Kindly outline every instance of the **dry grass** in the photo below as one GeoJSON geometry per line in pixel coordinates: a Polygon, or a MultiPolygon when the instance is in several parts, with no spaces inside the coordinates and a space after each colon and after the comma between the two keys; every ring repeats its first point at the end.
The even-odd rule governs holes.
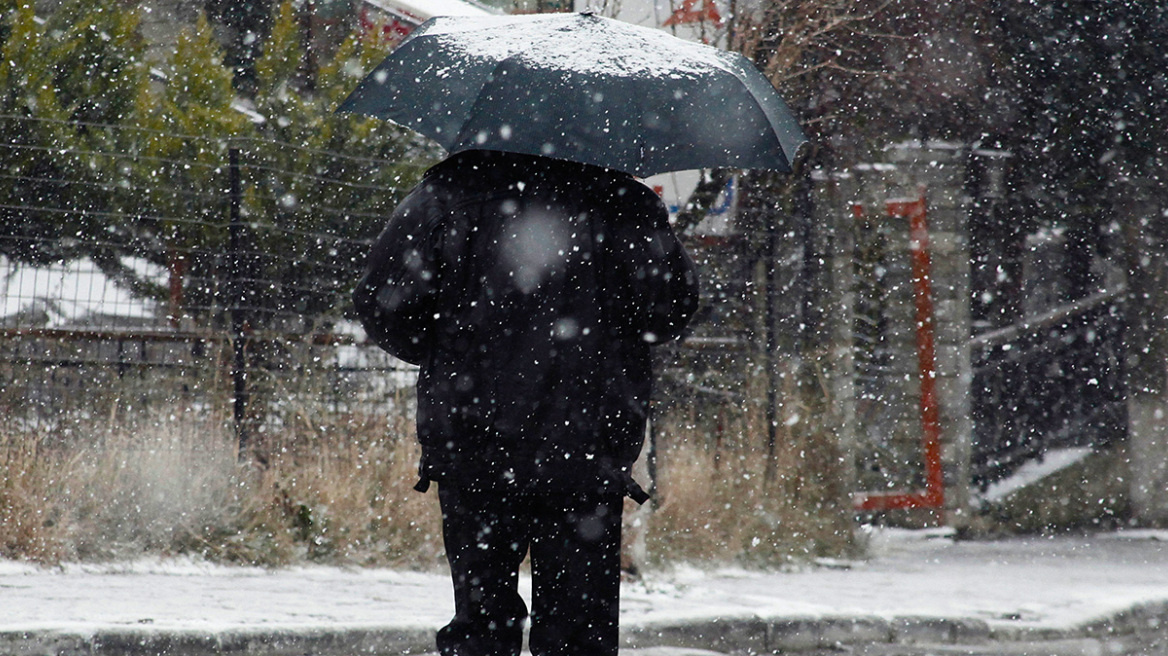
{"type": "Polygon", "coordinates": [[[844,487],[843,462],[833,434],[822,414],[790,406],[783,408],[773,460],[768,476],[768,452],[760,408],[747,406],[724,412],[720,420],[722,439],[714,441],[709,417],[692,414],[683,418],[674,413],[663,422],[659,459],[658,508],[648,520],[644,550],[650,565],[671,562],[732,563],[767,566],[819,557],[848,557],[856,555],[852,515],[844,487]]]}
{"type": "Polygon", "coordinates": [[[659,485],[660,506],[650,519],[646,550],[652,564],[679,562],[733,563],[766,566],[824,556],[848,556],[853,549],[851,519],[838,505],[809,490],[793,493],[792,473],[781,473],[772,481],[765,480],[765,459],[757,454],[740,453],[715,468],[712,454],[703,448],[684,445],[663,452],[659,485]]]}
{"type": "Polygon", "coordinates": [[[353,425],[347,439],[308,440],[301,435],[283,436],[285,444],[271,452],[267,468],[238,465],[233,440],[218,424],[188,418],[159,422],[137,431],[97,430],[98,437],[61,445],[48,436],[10,437],[0,458],[0,556],[45,562],[114,560],[150,555],[196,554],[212,560],[273,566],[308,560],[344,564],[430,566],[441,553],[436,505],[410,490],[417,456],[410,440],[388,434],[373,421],[353,425]]]}
{"type": "MultiPolygon", "coordinates": [[[[110,421],[84,429],[74,426],[68,435],[0,435],[0,556],[46,563],[122,560],[144,556],[195,555],[214,561],[270,566],[307,562],[430,569],[441,566],[443,555],[436,495],[414,493],[417,454],[408,417],[347,417],[342,421],[298,409],[288,415],[285,428],[258,436],[257,448],[266,455],[267,467],[239,465],[232,433],[223,422],[189,413],[144,422],[110,421]]],[[[770,480],[758,420],[749,410],[726,422],[723,441],[713,444],[700,413],[666,419],[661,428],[657,509],[626,513],[628,563],[643,568],[679,562],[772,565],[810,557],[847,555],[853,547],[850,514],[840,501],[838,462],[829,431],[811,426],[783,432],[770,480]]]]}

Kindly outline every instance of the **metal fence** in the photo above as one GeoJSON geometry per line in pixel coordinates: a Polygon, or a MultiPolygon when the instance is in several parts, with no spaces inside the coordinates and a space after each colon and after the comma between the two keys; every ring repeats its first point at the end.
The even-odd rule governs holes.
{"type": "MultiPolygon", "coordinates": [[[[0,173],[0,381],[0,406],[13,430],[46,432],[84,422],[122,422],[179,411],[201,413],[233,426],[243,443],[258,431],[276,430],[310,414],[325,422],[407,406],[414,370],[369,343],[348,312],[350,295],[373,237],[434,153],[398,149],[393,157],[374,157],[319,150],[275,139],[206,137],[105,125],[87,126],[107,136],[53,149],[18,136],[42,131],[49,121],[0,115],[0,161],[15,163],[0,173]],[[168,141],[167,155],[150,149],[157,141],[168,141]]],[[[742,394],[742,380],[752,368],[755,323],[751,288],[754,263],[739,236],[720,241],[696,238],[689,244],[703,271],[703,312],[690,345],[675,345],[657,355],[662,377],[658,398],[687,399],[711,386],[720,408],[728,394],[742,394]],[[683,361],[699,374],[673,375],[683,361]]],[[[52,126],[73,131],[78,123],[52,126]]]]}
{"type": "MultiPolygon", "coordinates": [[[[276,140],[222,139],[103,125],[88,128],[105,135],[52,147],[10,136],[0,144],[0,252],[0,405],[12,429],[45,429],[71,422],[173,411],[177,407],[220,416],[242,432],[288,421],[288,415],[311,405],[313,412],[352,413],[387,403],[411,374],[409,368],[361,342],[362,333],[346,315],[349,293],[370,242],[410,181],[398,161],[326,152],[276,140]],[[149,146],[160,141],[170,144],[165,152],[149,146]]],[[[52,121],[0,115],[4,135],[36,132],[52,121]]]]}
{"type": "MultiPolygon", "coordinates": [[[[276,139],[215,138],[105,125],[68,124],[69,131],[90,131],[87,139],[52,146],[21,136],[63,129],[64,123],[0,115],[0,291],[0,405],[9,429],[64,435],[58,428],[86,422],[120,422],[179,411],[200,413],[232,425],[244,442],[250,434],[303,420],[322,421],[380,412],[406,404],[414,370],[363,341],[364,333],[346,314],[350,295],[370,242],[426,161],[426,152],[378,157],[320,150],[276,139]]],[[[1119,296],[1101,294],[973,339],[974,484],[986,485],[1051,447],[1106,443],[1123,432],[1119,296]]],[[[660,354],[660,396],[690,411],[697,403],[710,412],[701,421],[715,450],[722,444],[728,415],[748,415],[759,367],[775,367],[761,347],[761,289],[774,285],[781,305],[774,313],[797,317],[800,282],[762,280],[758,257],[739,236],[721,241],[690,240],[704,273],[705,309],[691,339],[660,354]]],[[[864,425],[885,426],[881,417],[909,404],[890,401],[887,378],[903,376],[886,340],[890,290],[906,289],[907,274],[888,260],[878,233],[856,252],[860,283],[856,312],[858,413],[864,425]]],[[[866,464],[886,465],[879,478],[911,479],[920,468],[894,449],[867,455],[866,464]]],[[[798,247],[773,255],[783,272],[797,271],[798,247]]]]}

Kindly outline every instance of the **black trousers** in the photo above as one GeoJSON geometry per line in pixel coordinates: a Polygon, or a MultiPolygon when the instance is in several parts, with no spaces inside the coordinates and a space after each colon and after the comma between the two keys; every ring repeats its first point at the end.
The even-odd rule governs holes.
{"type": "Polygon", "coordinates": [[[537,490],[472,490],[439,483],[444,542],[451,571],[455,601],[455,617],[438,632],[437,645],[442,656],[519,656],[522,644],[523,626],[528,611],[518,592],[519,566],[530,550],[533,587],[529,646],[533,656],[616,656],[618,647],[621,517],[624,496],[616,486],[592,491],[554,494],[537,490]]]}

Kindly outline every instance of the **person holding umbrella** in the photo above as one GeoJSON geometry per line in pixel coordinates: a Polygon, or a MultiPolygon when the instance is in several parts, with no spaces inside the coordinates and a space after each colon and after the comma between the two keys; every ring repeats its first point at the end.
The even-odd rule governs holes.
{"type": "Polygon", "coordinates": [[[616,654],[622,498],[647,499],[629,472],[641,448],[650,394],[650,346],[678,337],[698,304],[695,268],[667,224],[665,208],[653,192],[625,173],[535,156],[475,150],[458,153],[430,170],[397,210],[371,251],[368,271],[355,291],[354,302],[370,336],[397,357],[419,365],[417,428],[422,447],[421,488],[437,480],[446,549],[455,588],[456,616],[438,635],[439,652],[448,656],[518,655],[526,611],[517,589],[520,562],[531,552],[533,588],[530,646],[533,654],[616,654]]]}
{"type": "Polygon", "coordinates": [[[587,15],[432,19],[417,30],[361,83],[340,109],[385,117],[434,137],[453,154],[430,170],[397,208],[371,250],[365,274],[354,291],[354,305],[369,336],[393,355],[419,366],[417,431],[422,450],[419,491],[437,481],[446,550],[455,594],[455,616],[436,636],[442,656],[518,656],[528,611],[518,592],[519,566],[530,551],[533,586],[529,645],[533,656],[617,656],[618,644],[621,515],[625,495],[642,504],[648,497],[630,474],[642,446],[651,388],[650,348],[681,336],[698,303],[697,271],[668,223],[668,213],[655,193],[633,177],[664,170],[720,165],[784,167],[802,135],[774,90],[752,67],[722,53],[649,30],[587,15]],[[703,137],[690,110],[716,104],[726,128],[703,137]]]}

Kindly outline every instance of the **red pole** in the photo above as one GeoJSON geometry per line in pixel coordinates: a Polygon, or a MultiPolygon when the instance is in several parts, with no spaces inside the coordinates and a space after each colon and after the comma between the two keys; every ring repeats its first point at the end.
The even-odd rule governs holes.
{"type": "Polygon", "coordinates": [[[929,507],[942,507],[944,499],[944,487],[941,452],[939,401],[936,390],[935,341],[935,316],[931,285],[931,264],[926,202],[923,193],[919,199],[906,205],[903,209],[909,220],[914,284],[914,299],[916,307],[916,335],[920,384],[920,408],[922,423],[926,481],[925,493],[929,507]]]}
{"type": "MultiPolygon", "coordinates": [[[[931,265],[926,200],[923,191],[917,200],[890,200],[885,204],[889,217],[900,217],[909,219],[910,237],[910,254],[914,292],[916,341],[920,387],[919,407],[922,425],[922,441],[925,475],[925,490],[905,493],[858,493],[854,505],[861,510],[877,510],[923,508],[941,508],[944,503],[944,485],[941,447],[939,403],[936,390],[935,346],[935,326],[931,284],[931,265]]],[[[854,204],[853,216],[862,216],[862,208],[854,204]]]]}

